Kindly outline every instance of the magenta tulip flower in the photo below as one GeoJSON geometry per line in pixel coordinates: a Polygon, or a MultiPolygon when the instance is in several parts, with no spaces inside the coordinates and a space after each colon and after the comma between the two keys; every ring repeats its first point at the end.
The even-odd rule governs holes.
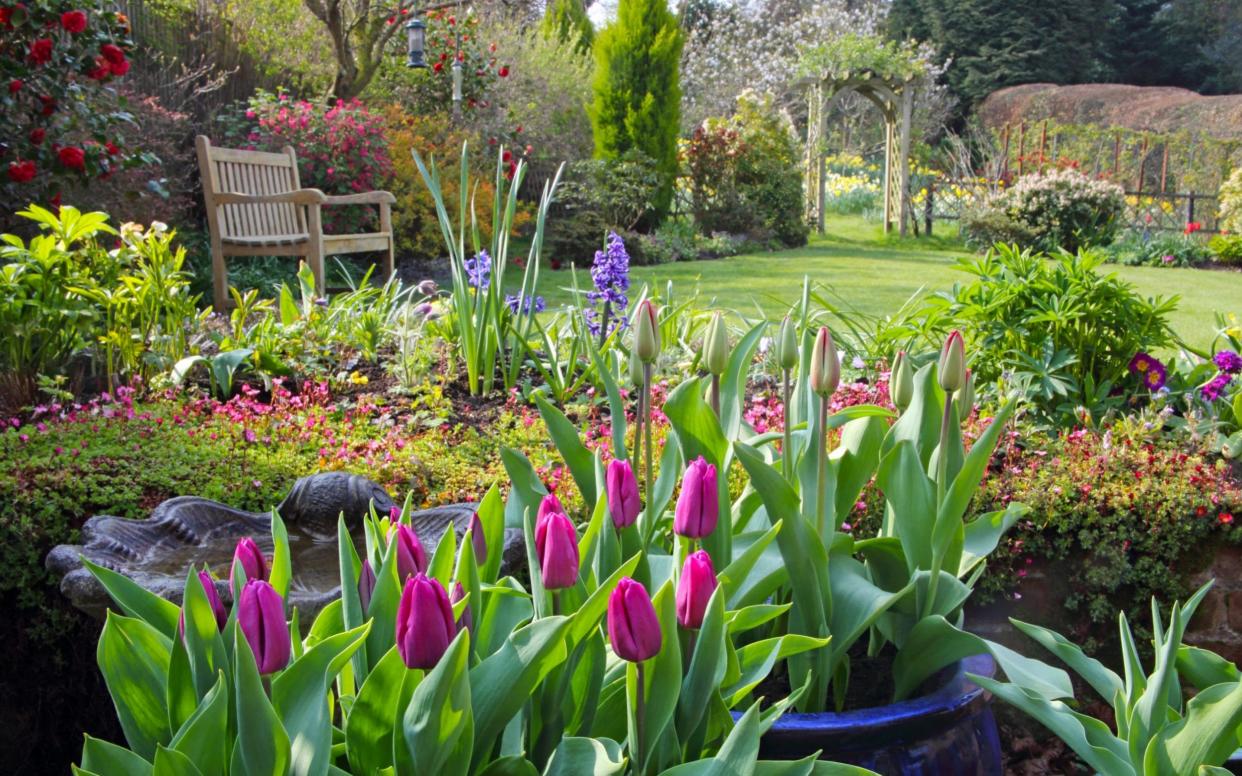
{"type": "Polygon", "coordinates": [[[481,520],[476,512],[472,515],[469,527],[471,533],[473,550],[475,557],[476,563],[481,566],[486,564],[488,553],[487,541],[481,520]]]}
{"type": "Polygon", "coordinates": [[[702,549],[689,555],[684,563],[676,594],[676,611],[679,624],[685,629],[697,629],[701,627],[709,601],[717,586],[717,580],[710,556],[702,549]]]}
{"type": "Polygon", "coordinates": [[[674,532],[684,537],[695,539],[707,536],[715,530],[718,517],[717,469],[700,456],[690,464],[683,478],[681,492],[675,509],[674,524],[674,532]]]}
{"type": "Polygon", "coordinates": [[[431,669],[436,665],[456,635],[457,629],[448,595],[439,581],[420,573],[406,581],[399,604],[396,623],[396,643],[403,662],[411,669],[431,669]]]}
{"type": "MultiPolygon", "coordinates": [[[[457,619],[456,624],[458,630],[472,630],[472,618],[471,607],[468,603],[463,609],[461,615],[457,619]]],[[[461,582],[456,582],[450,596],[450,602],[454,607],[466,597],[466,593],[461,582]]]]}
{"type": "Polygon", "coordinates": [[[657,655],[662,647],[662,635],[658,618],[647,590],[635,580],[627,577],[621,579],[609,598],[607,613],[607,626],[609,639],[617,656],[629,662],[639,663],[657,655]]]}
{"type": "Polygon", "coordinates": [[[255,657],[260,674],[266,675],[285,668],[291,657],[291,636],[285,616],[283,599],[271,584],[263,580],[251,579],[246,584],[242,591],[238,612],[238,623],[255,657]]]}
{"type": "Polygon", "coordinates": [[[572,522],[565,514],[551,512],[543,524],[543,531],[537,544],[543,585],[545,589],[556,590],[571,587],[577,582],[579,569],[578,537],[572,522]]]}
{"type": "MultiPolygon", "coordinates": [[[[198,571],[198,577],[216,621],[218,630],[223,630],[227,622],[228,614],[217,591],[214,580],[207,571],[198,571]]],[[[178,622],[179,634],[184,638],[184,609],[178,622]]]]}
{"type": "Polygon", "coordinates": [[[358,592],[362,610],[365,615],[367,611],[377,583],[376,577],[368,559],[363,559],[358,582],[358,592]]]}
{"type": "Polygon", "coordinates": [[[408,525],[401,523],[396,526],[395,533],[395,539],[397,543],[397,564],[399,579],[403,580],[425,571],[428,565],[427,553],[413,528],[408,525]]]}
{"type": "Polygon", "coordinates": [[[244,585],[247,580],[266,580],[268,576],[267,564],[261,551],[254,539],[250,537],[244,537],[237,542],[230,572],[230,586],[244,585]],[[239,565],[245,574],[244,578],[238,577],[238,569],[239,565]]]}
{"type": "Polygon", "coordinates": [[[606,471],[606,487],[609,510],[615,527],[619,530],[634,524],[641,510],[638,482],[629,461],[617,459],[610,462],[606,471]]]}
{"type": "Polygon", "coordinates": [[[554,493],[550,493],[542,499],[537,512],[536,523],[542,522],[550,514],[555,513],[566,514],[566,513],[561,503],[554,493]]]}

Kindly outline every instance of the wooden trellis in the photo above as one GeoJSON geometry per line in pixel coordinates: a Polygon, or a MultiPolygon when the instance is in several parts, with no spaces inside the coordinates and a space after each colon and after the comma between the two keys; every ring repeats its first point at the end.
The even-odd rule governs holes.
{"type": "Polygon", "coordinates": [[[894,220],[898,222],[899,233],[904,236],[913,217],[911,205],[909,160],[915,80],[899,80],[868,74],[827,77],[810,84],[809,96],[804,188],[807,218],[816,223],[820,235],[825,232],[824,204],[826,183],[824,138],[826,117],[832,105],[842,94],[852,91],[866,98],[878,107],[885,121],[885,150],[883,208],[884,232],[891,232],[894,220]]]}

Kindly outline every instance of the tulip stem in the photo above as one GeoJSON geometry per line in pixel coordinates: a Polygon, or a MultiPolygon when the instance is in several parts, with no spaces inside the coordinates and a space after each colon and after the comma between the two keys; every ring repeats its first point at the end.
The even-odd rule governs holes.
{"type": "Polygon", "coordinates": [[[652,498],[653,459],[651,426],[652,422],[651,394],[652,382],[652,365],[644,362],[643,369],[643,379],[644,383],[643,398],[643,409],[644,419],[643,426],[644,440],[643,451],[645,458],[645,489],[648,531],[654,523],[655,516],[651,514],[652,498]]]}
{"type": "Polygon", "coordinates": [[[635,664],[637,671],[637,681],[635,711],[635,723],[636,737],[634,759],[638,766],[635,770],[640,773],[645,770],[645,759],[644,740],[645,736],[644,679],[644,663],[640,661],[635,664]]]}
{"type": "Polygon", "coordinates": [[[721,414],[720,397],[720,377],[717,375],[712,375],[711,380],[709,398],[710,404],[713,411],[719,420],[721,414]]]}
{"type": "MultiPolygon", "coordinates": [[[[953,390],[945,392],[945,399],[937,458],[936,477],[937,496],[936,507],[936,516],[938,520],[940,510],[945,500],[947,490],[949,425],[952,415],[953,390]]],[[[931,573],[928,583],[928,590],[923,609],[923,617],[930,616],[933,612],[937,590],[939,575],[943,561],[943,553],[933,543],[931,573]]]]}
{"type": "Polygon", "coordinates": [[[818,429],[819,438],[818,450],[816,520],[821,538],[828,544],[827,529],[825,518],[825,508],[827,484],[828,429],[827,424],[829,395],[823,395],[819,398],[818,429]]]}
{"type": "Polygon", "coordinates": [[[792,484],[794,477],[792,455],[792,443],[790,403],[791,396],[790,383],[790,369],[782,369],[783,421],[782,466],[784,477],[792,484]]]}

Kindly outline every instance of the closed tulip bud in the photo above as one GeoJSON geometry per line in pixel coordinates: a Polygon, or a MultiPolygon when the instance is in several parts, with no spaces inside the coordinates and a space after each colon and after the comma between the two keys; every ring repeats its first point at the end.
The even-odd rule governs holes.
{"type": "Polygon", "coordinates": [[[538,549],[543,587],[548,590],[556,590],[574,586],[578,580],[579,566],[578,537],[573,524],[565,514],[550,514],[545,522],[541,540],[538,544],[538,549]]]}
{"type": "Polygon", "coordinates": [[[963,338],[959,330],[955,330],[950,333],[941,351],[938,366],[938,380],[942,389],[949,392],[959,391],[965,382],[965,359],[963,338]]]}
{"type": "Polygon", "coordinates": [[[252,579],[247,582],[242,590],[238,611],[238,623],[256,660],[260,674],[267,675],[286,667],[290,659],[292,646],[289,628],[285,617],[283,600],[274,587],[264,580],[252,579]]]}
{"type": "Polygon", "coordinates": [[[658,358],[661,346],[656,306],[650,299],[644,299],[638,306],[634,331],[634,346],[635,352],[643,364],[651,364],[658,358]]]}
{"type": "Polygon", "coordinates": [[[895,406],[900,410],[904,411],[912,401],[914,389],[913,376],[913,368],[906,353],[902,351],[897,354],[890,372],[890,395],[895,406]]]}
{"type": "Polygon", "coordinates": [[[472,515],[469,528],[471,534],[472,546],[477,565],[484,565],[487,559],[488,553],[487,541],[483,525],[477,512],[472,515]]]}
{"type": "Polygon", "coordinates": [[[697,629],[701,627],[709,601],[717,586],[717,580],[710,556],[702,549],[689,555],[684,563],[676,594],[676,611],[679,624],[684,628],[697,629]]]}
{"type": "Polygon", "coordinates": [[[709,373],[718,377],[724,374],[727,367],[729,356],[729,344],[727,330],[722,313],[718,311],[713,316],[705,334],[703,356],[704,363],[709,373]]]}
{"type": "Polygon", "coordinates": [[[426,570],[428,563],[426,552],[414,529],[407,524],[399,523],[394,530],[396,544],[398,577],[403,580],[426,570]]]}
{"type": "Polygon", "coordinates": [[[540,503],[537,514],[537,523],[543,521],[551,514],[565,514],[566,512],[561,503],[554,493],[550,493],[544,496],[540,503]]]}
{"type": "Polygon", "coordinates": [[[681,492],[676,506],[674,520],[674,531],[679,535],[689,538],[701,538],[709,535],[715,530],[718,518],[717,468],[701,456],[690,464],[683,478],[681,492]]]}
{"type": "Polygon", "coordinates": [[[367,612],[376,584],[376,578],[374,572],[368,559],[363,559],[358,582],[358,592],[362,610],[364,614],[367,612]]]}
{"type": "Polygon", "coordinates": [[[959,398],[959,411],[963,417],[970,414],[974,406],[975,398],[975,388],[972,370],[966,368],[965,373],[965,378],[959,398]]]}
{"type": "Polygon", "coordinates": [[[457,627],[448,595],[439,581],[420,573],[406,581],[399,603],[396,622],[396,645],[403,661],[408,668],[428,670],[434,667],[450,645],[457,632],[457,627]]]}
{"type": "MultiPolygon", "coordinates": [[[[214,580],[207,571],[199,571],[198,577],[217,624],[218,630],[223,630],[227,622],[228,614],[217,591],[214,580]]],[[[179,633],[184,637],[184,609],[178,622],[179,633]]]]}
{"type": "Polygon", "coordinates": [[[775,346],[775,354],[779,367],[783,370],[791,370],[797,367],[799,356],[799,346],[796,326],[790,317],[786,315],[781,324],[775,346]]]}
{"type": "Polygon", "coordinates": [[[626,577],[621,579],[609,598],[607,610],[607,625],[609,640],[616,655],[622,659],[631,662],[642,662],[658,654],[662,645],[662,635],[659,621],[647,590],[635,580],[626,577]]]}
{"type": "Polygon", "coordinates": [[[606,472],[606,487],[609,509],[614,526],[619,530],[634,524],[641,509],[638,483],[629,460],[615,459],[609,463],[606,472]]]}
{"type": "Polygon", "coordinates": [[[236,544],[230,575],[230,586],[245,584],[245,580],[267,580],[268,572],[266,562],[262,553],[256,542],[250,537],[244,537],[236,544]],[[245,575],[239,577],[239,569],[245,575]]]}
{"type": "Polygon", "coordinates": [[[840,381],[840,361],[830,332],[827,327],[821,327],[817,333],[811,359],[809,379],[812,390],[819,396],[824,397],[831,395],[836,389],[840,381]]]}
{"type": "MultiPolygon", "coordinates": [[[[471,607],[468,603],[462,610],[460,617],[456,621],[458,630],[472,630],[472,616],[471,607]]],[[[450,604],[455,606],[467,597],[463,585],[459,582],[455,582],[450,598],[450,604]]]]}

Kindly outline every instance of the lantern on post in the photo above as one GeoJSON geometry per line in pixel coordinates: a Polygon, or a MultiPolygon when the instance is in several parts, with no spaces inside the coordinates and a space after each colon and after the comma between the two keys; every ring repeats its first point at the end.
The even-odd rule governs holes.
{"type": "Polygon", "coordinates": [[[427,68],[424,55],[425,47],[426,24],[420,19],[412,19],[406,24],[408,48],[407,57],[407,66],[411,68],[427,68]]]}

